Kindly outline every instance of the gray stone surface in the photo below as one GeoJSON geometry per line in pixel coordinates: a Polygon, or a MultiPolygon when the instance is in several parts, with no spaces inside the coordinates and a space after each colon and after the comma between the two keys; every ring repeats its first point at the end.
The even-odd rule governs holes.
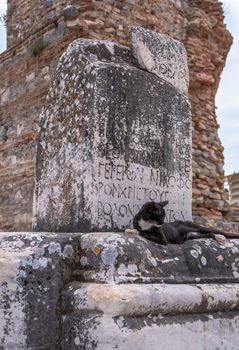
{"type": "Polygon", "coordinates": [[[139,317],[127,317],[123,316],[117,317],[90,311],[91,312],[75,313],[66,315],[65,321],[63,326],[66,337],[64,339],[64,350],[114,350],[118,349],[123,350],[135,349],[140,350],[183,350],[187,349],[202,350],[213,350],[217,349],[234,350],[238,350],[239,335],[238,331],[239,323],[239,319],[238,312],[230,312],[223,314],[200,314],[168,316],[154,315],[139,317]]]}
{"type": "Polygon", "coordinates": [[[188,241],[182,246],[172,245],[164,247],[145,241],[143,238],[119,234],[99,234],[85,234],[81,236],[81,273],[73,272],[73,279],[86,280],[88,283],[70,282],[64,289],[62,295],[62,305],[64,317],[62,327],[64,331],[63,348],[67,350],[73,349],[84,350],[96,349],[101,350],[119,349],[124,350],[132,349],[143,350],[171,350],[200,349],[211,350],[218,349],[237,350],[239,338],[238,328],[239,324],[238,312],[239,308],[239,264],[238,256],[239,240],[227,241],[223,247],[211,240],[188,241]]]}
{"type": "Polygon", "coordinates": [[[78,239],[74,240],[74,236],[61,234],[59,237],[55,234],[33,233],[6,233],[0,232],[0,264],[1,268],[0,275],[0,350],[55,350],[61,348],[61,336],[60,329],[61,323],[60,300],[60,293],[65,283],[70,282],[70,272],[75,260],[78,249],[78,239]]]}
{"type": "Polygon", "coordinates": [[[191,119],[188,99],[174,87],[155,75],[137,68],[129,48],[114,43],[84,40],[80,39],[72,43],[61,58],[41,116],[37,156],[35,201],[34,199],[34,230],[77,232],[123,230],[131,226],[133,216],[146,201],[169,201],[167,208],[167,220],[184,219],[191,219],[191,119]]]}
{"type": "Polygon", "coordinates": [[[133,53],[138,63],[141,68],[153,73],[171,84],[185,94],[188,94],[189,74],[187,62],[187,54],[184,45],[180,42],[168,36],[139,27],[132,27],[130,30],[130,37],[133,53]]]}
{"type": "Polygon", "coordinates": [[[66,6],[63,10],[63,14],[64,18],[68,20],[71,19],[76,19],[74,18],[78,17],[79,13],[78,9],[73,5],[70,5],[66,6]]]}
{"type": "Polygon", "coordinates": [[[193,285],[187,284],[114,284],[102,284],[73,282],[67,285],[62,294],[62,307],[64,313],[90,311],[95,311],[105,314],[109,314],[113,317],[128,316],[140,317],[152,314],[159,314],[163,316],[170,316],[182,314],[212,313],[217,312],[229,312],[239,310],[239,284],[234,283],[228,284],[197,284],[193,285]]]}
{"type": "Polygon", "coordinates": [[[227,221],[219,219],[216,219],[212,220],[208,223],[206,218],[199,216],[194,216],[193,219],[193,221],[201,225],[205,226],[209,226],[217,228],[222,231],[227,232],[231,234],[239,234],[239,222],[237,221],[233,221],[227,220],[227,221]]]}
{"type": "Polygon", "coordinates": [[[159,245],[136,235],[115,233],[88,233],[81,235],[81,259],[79,269],[77,265],[73,273],[74,279],[87,282],[118,283],[199,283],[239,283],[239,240],[228,240],[222,245],[210,239],[188,241],[181,245],[176,245],[172,244],[165,246],[159,245]]]}
{"type": "Polygon", "coordinates": [[[47,8],[52,6],[53,4],[53,0],[43,0],[43,5],[47,8]]]}
{"type": "Polygon", "coordinates": [[[183,344],[191,344],[190,339],[198,340],[193,343],[196,350],[207,349],[216,349],[220,344],[227,349],[234,349],[238,341],[239,260],[238,256],[239,240],[228,241],[222,246],[211,240],[188,241],[182,246],[171,245],[162,247],[137,236],[115,233],[60,233],[8,233],[0,232],[0,349],[5,350],[16,350],[120,349],[133,348],[142,350],[148,347],[152,350],[158,350],[158,339],[162,337],[163,350],[170,349],[170,334],[174,334],[174,342],[179,344],[178,349],[183,349],[183,344]]]}
{"type": "Polygon", "coordinates": [[[6,141],[7,139],[7,135],[8,127],[5,125],[1,125],[0,128],[0,140],[2,141],[6,141]]]}

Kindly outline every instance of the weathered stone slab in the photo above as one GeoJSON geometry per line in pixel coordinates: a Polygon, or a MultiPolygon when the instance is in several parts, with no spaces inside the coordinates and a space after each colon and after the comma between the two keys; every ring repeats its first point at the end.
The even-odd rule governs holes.
{"type": "Polygon", "coordinates": [[[84,312],[67,314],[64,320],[63,327],[65,336],[63,339],[63,350],[110,350],[114,349],[127,350],[132,349],[143,350],[147,349],[154,350],[170,350],[174,349],[181,350],[189,349],[200,350],[208,350],[221,349],[234,350],[238,349],[239,334],[238,330],[239,324],[239,319],[238,312],[228,312],[224,314],[219,313],[213,314],[196,314],[188,315],[182,314],[174,316],[163,316],[159,314],[139,317],[122,316],[116,317],[98,312],[87,312],[85,309],[84,312]]]}
{"type": "Polygon", "coordinates": [[[113,317],[128,316],[140,317],[152,314],[159,314],[164,316],[186,314],[208,313],[221,312],[227,312],[239,310],[239,284],[197,284],[193,285],[187,284],[114,284],[102,284],[71,282],[64,289],[62,295],[62,305],[64,313],[75,312],[81,312],[85,310],[101,312],[105,314],[109,314],[113,317]]]}
{"type": "Polygon", "coordinates": [[[188,99],[171,85],[158,77],[136,67],[130,49],[110,42],[94,42],[80,39],[72,43],[61,58],[44,108],[41,115],[41,129],[38,143],[34,208],[34,230],[77,232],[123,230],[131,225],[133,216],[146,201],[169,201],[167,208],[167,219],[171,221],[176,219],[191,220],[191,119],[188,99]]]}
{"type": "Polygon", "coordinates": [[[136,235],[112,233],[86,233],[81,235],[81,258],[79,266],[76,265],[73,273],[74,279],[86,282],[103,283],[190,283],[239,283],[239,240],[227,240],[224,245],[220,245],[212,239],[188,241],[181,245],[176,245],[172,244],[164,246],[151,242],[142,237],[136,235]]]}
{"type": "Polygon", "coordinates": [[[187,62],[187,54],[184,45],[180,42],[166,35],[161,34],[139,27],[132,27],[130,30],[130,39],[134,55],[140,67],[155,74],[159,77],[170,83],[185,94],[188,94],[189,74],[187,62]]]}
{"type": "Polygon", "coordinates": [[[61,316],[59,312],[59,305],[60,293],[65,283],[68,283],[70,279],[70,266],[74,265],[77,249],[78,251],[78,238],[70,234],[57,236],[56,234],[36,233],[0,232],[0,264],[1,268],[0,277],[0,350],[52,350],[61,349],[60,343],[61,339],[60,330],[61,316]]]}
{"type": "MultiPolygon", "coordinates": [[[[230,336],[238,345],[239,275],[239,262],[238,258],[239,240],[231,240],[222,246],[211,240],[189,241],[182,245],[159,246],[140,237],[130,235],[113,233],[38,233],[0,232],[0,349],[5,350],[43,350],[94,349],[133,348],[142,350],[150,345],[152,350],[158,350],[159,335],[166,339],[172,332],[183,350],[187,336],[193,340],[197,335],[198,343],[193,347],[197,350],[217,348],[220,343],[230,350],[230,336]],[[223,334],[219,343],[218,334],[223,334]]],[[[165,347],[172,343],[165,342],[165,347]]]]}

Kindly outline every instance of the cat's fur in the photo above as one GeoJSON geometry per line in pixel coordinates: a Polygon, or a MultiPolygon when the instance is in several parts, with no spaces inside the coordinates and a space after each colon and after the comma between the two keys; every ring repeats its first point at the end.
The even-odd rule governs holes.
{"type": "Polygon", "coordinates": [[[164,223],[165,217],[165,211],[164,207],[169,203],[167,201],[158,203],[154,202],[149,202],[145,203],[138,213],[134,216],[133,223],[135,231],[139,233],[139,235],[159,244],[167,245],[169,243],[180,244],[189,239],[206,238],[213,238],[213,239],[221,242],[224,237],[231,238],[239,238],[239,234],[230,234],[219,230],[214,228],[210,228],[204,227],[192,222],[188,221],[176,221],[168,223],[164,223]],[[217,235],[222,235],[220,237],[217,235]]]}

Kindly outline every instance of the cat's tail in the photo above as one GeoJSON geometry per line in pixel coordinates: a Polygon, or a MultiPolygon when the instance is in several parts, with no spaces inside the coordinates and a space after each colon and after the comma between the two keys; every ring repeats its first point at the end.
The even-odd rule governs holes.
{"type": "Polygon", "coordinates": [[[222,235],[227,238],[231,239],[235,239],[239,238],[239,233],[226,232],[216,228],[212,227],[206,227],[196,224],[197,223],[186,222],[187,224],[187,229],[192,229],[192,231],[199,230],[197,231],[203,234],[204,233],[212,233],[222,235]]]}
{"type": "Polygon", "coordinates": [[[226,238],[233,239],[239,239],[239,233],[235,233],[229,232],[231,233],[227,232],[223,232],[223,234],[226,238]]]}
{"type": "Polygon", "coordinates": [[[227,238],[230,239],[239,239],[239,233],[226,232],[215,228],[208,228],[205,230],[202,231],[205,232],[205,233],[210,231],[210,232],[215,234],[222,235],[227,238]]]}

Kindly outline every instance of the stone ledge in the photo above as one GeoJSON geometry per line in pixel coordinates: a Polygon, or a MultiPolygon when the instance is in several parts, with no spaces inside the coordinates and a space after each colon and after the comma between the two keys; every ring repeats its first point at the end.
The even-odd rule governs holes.
{"type": "Polygon", "coordinates": [[[86,282],[109,283],[113,282],[118,283],[199,283],[239,283],[239,260],[238,256],[239,248],[239,240],[226,240],[225,245],[221,245],[210,239],[204,239],[188,241],[181,245],[174,245],[162,246],[146,240],[143,237],[120,233],[87,233],[81,235],[80,241],[81,247],[81,258],[80,263],[73,272],[73,279],[86,282]]]}
{"type": "MultiPolygon", "coordinates": [[[[238,329],[238,316],[231,313],[238,309],[239,240],[227,240],[227,246],[222,246],[211,240],[189,241],[182,245],[160,246],[141,237],[119,233],[48,233],[0,232],[0,261],[1,265],[0,282],[0,347],[5,350],[14,349],[22,350],[93,349],[94,337],[102,330],[106,331],[108,326],[117,328],[115,342],[119,345],[126,334],[126,343],[130,349],[132,335],[137,327],[140,331],[135,339],[136,343],[135,348],[144,350],[136,344],[148,344],[141,340],[153,332],[154,336],[159,332],[163,337],[169,331],[163,325],[172,324],[173,329],[179,333],[184,328],[171,316],[178,312],[178,317],[192,328],[190,336],[194,336],[200,327],[200,339],[203,338],[205,323],[202,319],[195,321],[196,312],[207,319],[210,312],[221,320],[210,320],[214,330],[224,323],[228,333],[229,324],[238,329]],[[112,316],[112,309],[114,315],[124,314],[122,321],[119,316],[112,316]],[[155,318],[152,314],[160,312],[161,316],[155,318]],[[78,303],[81,296],[88,298],[78,303]],[[107,300],[107,293],[113,297],[107,300]],[[77,337],[81,337],[79,346],[77,337]],[[117,323],[126,325],[122,328],[117,323]],[[164,313],[166,318],[160,319],[164,313]]],[[[103,349],[108,336],[97,339],[97,349],[103,349]]],[[[159,349],[155,341],[150,350],[159,349]]]]}
{"type": "Polygon", "coordinates": [[[126,350],[132,349],[143,350],[147,349],[152,350],[170,350],[174,349],[181,350],[189,349],[200,350],[225,349],[230,350],[234,350],[238,349],[239,334],[238,333],[239,319],[238,312],[229,312],[225,314],[203,314],[167,316],[161,316],[157,317],[153,316],[135,317],[113,317],[100,313],[90,313],[74,314],[66,315],[64,321],[63,327],[65,336],[63,340],[63,350],[111,350],[115,349],[126,350]]]}
{"type": "Polygon", "coordinates": [[[181,350],[188,348],[198,350],[223,349],[236,349],[239,340],[238,331],[239,319],[238,315],[239,303],[239,284],[233,284],[207,284],[187,285],[139,284],[98,284],[94,283],[84,284],[75,282],[69,284],[64,290],[62,296],[63,317],[62,328],[64,332],[63,346],[64,350],[74,349],[79,350],[109,350],[116,349],[125,350],[132,349],[143,350],[147,348],[151,350],[170,350],[174,349],[181,350]]]}
{"type": "Polygon", "coordinates": [[[212,284],[181,285],[145,284],[129,284],[125,285],[107,284],[99,284],[91,283],[85,284],[74,282],[68,285],[63,292],[62,296],[64,313],[88,311],[95,311],[104,313],[113,317],[128,316],[140,317],[148,315],[174,315],[203,313],[226,312],[239,310],[239,284],[222,284],[218,285],[212,284]]]}

